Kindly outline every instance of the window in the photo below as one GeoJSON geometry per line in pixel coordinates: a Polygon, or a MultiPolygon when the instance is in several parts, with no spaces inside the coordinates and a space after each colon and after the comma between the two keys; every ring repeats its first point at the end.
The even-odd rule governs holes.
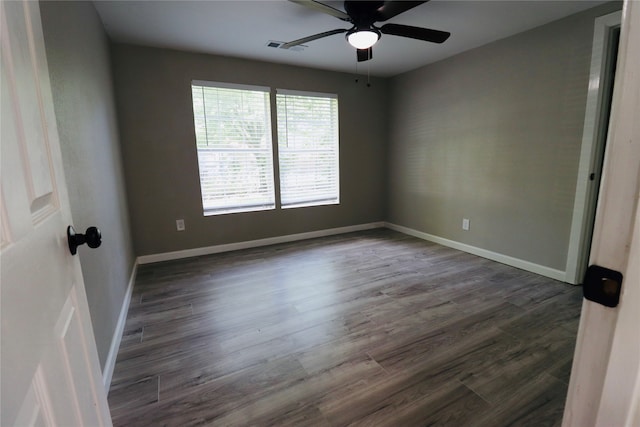
{"type": "Polygon", "coordinates": [[[194,81],[192,87],[194,120],[202,199],[204,214],[208,215],[269,209],[275,208],[275,202],[269,88],[194,81]]]}
{"type": "MultiPolygon", "coordinates": [[[[272,209],[276,207],[273,147],[269,88],[198,81],[192,81],[193,111],[203,210],[205,215],[212,215],[272,209]]],[[[280,187],[280,204],[282,208],[335,204],[339,203],[338,99],[335,95],[288,91],[278,89],[276,99],[277,110],[278,156],[280,187]]]]}
{"type": "Polygon", "coordinates": [[[276,98],[277,102],[278,140],[281,203],[283,208],[339,203],[339,147],[338,102],[337,97],[333,95],[278,90],[276,98]]]}

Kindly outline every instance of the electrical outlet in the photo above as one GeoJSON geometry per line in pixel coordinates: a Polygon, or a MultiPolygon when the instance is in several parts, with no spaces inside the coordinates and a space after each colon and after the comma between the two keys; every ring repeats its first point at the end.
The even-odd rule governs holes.
{"type": "Polygon", "coordinates": [[[462,229],[466,231],[468,231],[470,228],[470,223],[469,219],[464,218],[462,222],[462,229]]]}
{"type": "Polygon", "coordinates": [[[177,219],[176,222],[176,227],[177,231],[184,231],[185,229],[185,223],[183,219],[177,219]]]}

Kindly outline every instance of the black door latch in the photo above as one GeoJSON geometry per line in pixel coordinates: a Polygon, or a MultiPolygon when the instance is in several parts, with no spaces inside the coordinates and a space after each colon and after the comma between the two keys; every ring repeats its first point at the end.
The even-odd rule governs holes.
{"type": "Polygon", "coordinates": [[[620,272],[612,270],[596,265],[590,265],[587,270],[583,286],[583,293],[585,298],[608,307],[615,307],[618,305],[621,291],[623,276],[620,272]]]}

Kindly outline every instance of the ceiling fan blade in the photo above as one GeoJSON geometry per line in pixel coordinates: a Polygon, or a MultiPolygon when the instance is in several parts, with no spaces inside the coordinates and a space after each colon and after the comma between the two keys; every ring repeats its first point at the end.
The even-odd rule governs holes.
{"type": "Polygon", "coordinates": [[[376,22],[382,22],[392,18],[404,12],[422,4],[427,2],[428,0],[424,1],[385,1],[383,5],[378,8],[375,14],[376,22]]]}
{"type": "Polygon", "coordinates": [[[289,0],[289,1],[312,9],[323,13],[328,14],[344,21],[351,22],[351,18],[344,12],[340,10],[324,4],[320,2],[313,0],[289,0]]]}
{"type": "Polygon", "coordinates": [[[387,34],[411,38],[436,43],[442,43],[448,39],[451,33],[443,31],[410,26],[397,24],[386,24],[378,29],[384,34],[387,34]]]}
{"type": "Polygon", "coordinates": [[[300,45],[308,42],[329,36],[336,34],[345,33],[349,30],[346,29],[337,29],[329,31],[313,35],[299,39],[286,43],[280,46],[281,48],[288,49],[294,46],[300,45]]]}
{"type": "Polygon", "coordinates": [[[359,62],[363,62],[372,59],[372,47],[371,47],[367,49],[357,49],[357,61],[359,62]]]}

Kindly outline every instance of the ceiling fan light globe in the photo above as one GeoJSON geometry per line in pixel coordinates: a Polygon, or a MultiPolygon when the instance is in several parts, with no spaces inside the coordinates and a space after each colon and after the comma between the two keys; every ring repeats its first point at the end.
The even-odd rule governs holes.
{"type": "Polygon", "coordinates": [[[346,37],[349,43],[354,47],[358,49],[367,49],[373,46],[377,42],[380,37],[380,32],[370,29],[364,30],[356,30],[352,32],[351,31],[347,33],[346,37]]]}

